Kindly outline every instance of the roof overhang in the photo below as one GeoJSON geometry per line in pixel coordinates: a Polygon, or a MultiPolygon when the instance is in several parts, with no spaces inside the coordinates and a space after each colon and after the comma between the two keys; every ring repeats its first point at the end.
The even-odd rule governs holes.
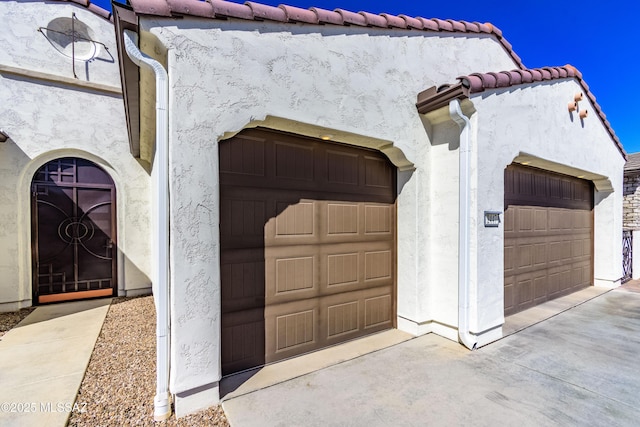
{"type": "Polygon", "coordinates": [[[469,89],[468,85],[465,85],[465,81],[461,81],[460,83],[453,85],[446,85],[438,87],[434,86],[418,94],[416,106],[420,114],[426,114],[448,105],[452,100],[457,99],[461,101],[465,99],[469,98],[469,89]]]}
{"type": "Polygon", "coordinates": [[[453,99],[464,100],[487,91],[494,91],[517,86],[529,86],[539,82],[566,79],[575,79],[582,88],[587,98],[591,103],[597,115],[624,159],[627,160],[627,155],[620,141],[593,94],[582,78],[582,74],[574,67],[568,64],[561,67],[546,67],[534,69],[523,69],[507,71],[484,73],[476,73],[465,76],[457,77],[458,82],[452,85],[434,86],[419,93],[417,97],[416,108],[421,115],[433,112],[447,105],[453,99]]]}
{"type": "Polygon", "coordinates": [[[125,109],[125,113],[131,154],[136,158],[140,158],[140,90],[139,86],[140,74],[139,68],[133,63],[126,52],[124,47],[123,34],[124,30],[130,30],[138,33],[138,17],[130,6],[114,2],[112,4],[116,37],[120,75],[125,109]]]}

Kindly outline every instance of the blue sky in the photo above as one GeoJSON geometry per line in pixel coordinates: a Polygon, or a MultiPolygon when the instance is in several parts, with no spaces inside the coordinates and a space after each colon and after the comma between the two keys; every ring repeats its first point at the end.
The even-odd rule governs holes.
{"type": "MultiPolygon", "coordinates": [[[[638,131],[640,104],[635,98],[634,73],[640,64],[640,37],[638,29],[640,14],[640,0],[582,0],[508,2],[510,1],[484,2],[477,0],[437,0],[421,1],[415,0],[375,1],[353,0],[299,0],[277,1],[261,0],[257,2],[276,6],[281,3],[307,8],[313,6],[329,9],[342,8],[347,10],[377,13],[405,14],[411,16],[484,22],[490,22],[502,30],[504,36],[511,44],[526,66],[530,68],[571,64],[581,71],[584,79],[591,89],[628,153],[640,152],[640,131],[638,131]]],[[[92,1],[109,10],[110,2],[106,0],[92,1]]],[[[476,70],[482,72],[501,70],[476,70]]],[[[232,0],[239,3],[244,1],[232,0]]]]}

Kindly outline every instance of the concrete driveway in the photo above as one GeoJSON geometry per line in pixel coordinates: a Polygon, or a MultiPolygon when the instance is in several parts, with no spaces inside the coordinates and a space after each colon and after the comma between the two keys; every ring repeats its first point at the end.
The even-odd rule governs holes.
{"type": "Polygon", "coordinates": [[[469,352],[458,344],[431,334],[410,340],[255,391],[227,398],[222,404],[233,427],[266,426],[497,426],[572,426],[579,425],[602,426],[638,426],[640,422],[640,294],[621,289],[609,292],[474,352],[469,352]]]}

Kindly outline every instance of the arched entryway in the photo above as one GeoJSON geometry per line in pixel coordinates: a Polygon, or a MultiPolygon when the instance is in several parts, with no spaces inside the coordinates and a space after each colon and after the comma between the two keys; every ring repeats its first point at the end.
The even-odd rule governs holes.
{"type": "Polygon", "coordinates": [[[90,161],[77,158],[60,158],[49,162],[38,169],[34,175],[31,188],[32,258],[33,298],[34,304],[38,304],[115,295],[117,286],[116,253],[116,197],[114,181],[102,168],[90,161]]]}

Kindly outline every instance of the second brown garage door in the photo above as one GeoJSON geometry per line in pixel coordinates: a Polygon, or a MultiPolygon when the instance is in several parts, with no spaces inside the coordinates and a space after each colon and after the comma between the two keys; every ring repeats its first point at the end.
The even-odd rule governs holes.
{"type": "Polygon", "coordinates": [[[249,130],[220,143],[222,328],[222,367],[224,375],[311,351],[392,327],[394,322],[396,262],[395,237],[395,170],[386,157],[378,152],[265,130],[249,130]]]}
{"type": "Polygon", "coordinates": [[[504,312],[508,315],[527,309],[544,302],[576,291],[591,285],[593,281],[593,213],[593,187],[591,182],[572,177],[525,166],[511,165],[505,169],[504,258],[504,312]]]}

